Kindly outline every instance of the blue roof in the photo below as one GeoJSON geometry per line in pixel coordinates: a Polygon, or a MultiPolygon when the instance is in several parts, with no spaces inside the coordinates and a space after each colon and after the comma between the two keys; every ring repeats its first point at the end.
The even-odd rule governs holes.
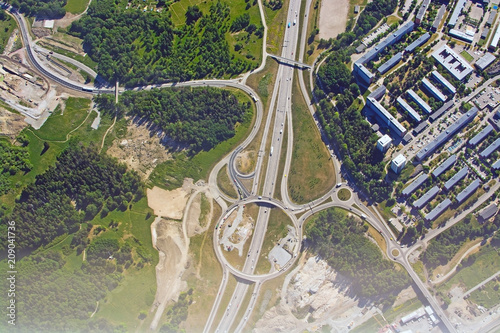
{"type": "Polygon", "coordinates": [[[438,217],[446,210],[447,210],[452,203],[450,199],[448,198],[447,198],[433,209],[433,210],[426,215],[425,218],[428,221],[432,221],[438,217]]]}
{"type": "Polygon", "coordinates": [[[477,114],[478,110],[476,107],[474,107],[471,109],[454,123],[451,125],[444,131],[420,150],[416,155],[417,160],[422,161],[430,155],[440,146],[447,141],[459,130],[468,123],[474,119],[477,114]]]}
{"type": "Polygon", "coordinates": [[[458,203],[461,203],[473,193],[480,187],[481,183],[479,179],[476,179],[470,184],[456,196],[456,199],[458,203]]]}
{"type": "Polygon", "coordinates": [[[493,130],[493,126],[490,124],[489,124],[485,127],[469,141],[469,145],[474,146],[475,146],[478,144],[488,136],[493,130]]]}
{"type": "Polygon", "coordinates": [[[423,207],[439,193],[440,189],[438,186],[434,186],[424,194],[417,200],[413,203],[413,205],[416,209],[420,209],[423,207]]]}
{"type": "Polygon", "coordinates": [[[435,169],[434,170],[432,173],[433,176],[437,178],[438,177],[444,172],[448,169],[456,162],[457,158],[457,156],[456,155],[452,155],[447,159],[435,169]]]}
{"type": "Polygon", "coordinates": [[[453,187],[468,174],[469,170],[467,166],[465,166],[460,170],[451,178],[445,183],[444,188],[444,189],[448,191],[453,187]]]}
{"type": "Polygon", "coordinates": [[[403,189],[402,194],[402,195],[407,196],[411,194],[412,193],[425,182],[427,181],[428,177],[428,175],[426,174],[422,174],[409,185],[405,188],[403,189]]]}
{"type": "Polygon", "coordinates": [[[411,89],[407,91],[410,97],[427,113],[430,114],[432,111],[431,107],[411,89]]]}
{"type": "Polygon", "coordinates": [[[426,78],[422,79],[422,81],[423,84],[429,92],[431,92],[433,96],[442,102],[446,101],[447,97],[435,86],[426,78]]]}
{"type": "Polygon", "coordinates": [[[381,74],[383,74],[385,73],[397,64],[399,63],[402,58],[403,53],[402,52],[398,52],[392,57],[378,68],[378,72],[381,74]]]}
{"type": "Polygon", "coordinates": [[[492,153],[500,147],[500,138],[499,138],[496,140],[485,149],[481,152],[480,151],[479,155],[481,158],[485,158],[489,157],[492,153]]]}
{"type": "Polygon", "coordinates": [[[429,40],[431,35],[427,32],[418,38],[413,42],[405,48],[405,52],[412,52],[418,47],[423,44],[428,40],[429,40]]]}
{"type": "Polygon", "coordinates": [[[407,111],[408,113],[415,121],[420,122],[421,120],[421,118],[417,111],[414,110],[405,100],[398,96],[397,101],[403,109],[407,111]]]}
{"type": "Polygon", "coordinates": [[[456,92],[456,90],[454,86],[447,80],[437,71],[434,70],[432,73],[432,76],[438,81],[442,84],[453,94],[457,93],[456,92]]]}

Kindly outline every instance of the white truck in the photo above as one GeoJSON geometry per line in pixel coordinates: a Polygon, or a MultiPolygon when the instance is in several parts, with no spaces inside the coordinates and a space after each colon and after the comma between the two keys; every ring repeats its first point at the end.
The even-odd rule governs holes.
{"type": "Polygon", "coordinates": [[[273,152],[274,148],[273,150],[273,146],[272,145],[270,152],[270,156],[272,156],[273,152]]]}

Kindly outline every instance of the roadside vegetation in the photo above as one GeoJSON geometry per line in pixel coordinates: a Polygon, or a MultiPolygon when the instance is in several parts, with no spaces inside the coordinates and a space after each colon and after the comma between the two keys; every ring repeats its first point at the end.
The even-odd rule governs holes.
{"type": "Polygon", "coordinates": [[[221,191],[230,197],[235,199],[239,196],[235,189],[228,174],[227,165],[220,169],[220,170],[217,177],[217,184],[221,191]]]}
{"type": "Polygon", "coordinates": [[[67,2],[64,8],[66,11],[72,14],[79,14],[83,12],[89,2],[89,0],[67,0],[67,2]]]}
{"type": "Polygon", "coordinates": [[[3,53],[7,44],[8,40],[11,36],[16,26],[16,22],[15,21],[11,16],[7,15],[3,9],[0,9],[0,53],[3,53]]]}
{"type": "Polygon", "coordinates": [[[14,7],[18,8],[20,12],[28,16],[39,16],[43,17],[56,19],[57,18],[62,18],[66,13],[65,6],[68,0],[46,0],[48,1],[40,0],[9,0],[11,1],[6,1],[14,7]]]}

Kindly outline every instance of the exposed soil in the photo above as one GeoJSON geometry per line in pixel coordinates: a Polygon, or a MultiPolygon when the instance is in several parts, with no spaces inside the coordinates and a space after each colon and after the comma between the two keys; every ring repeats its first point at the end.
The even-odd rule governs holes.
{"type": "Polygon", "coordinates": [[[335,38],[339,34],[345,31],[346,26],[349,7],[349,0],[322,0],[321,4],[319,20],[319,32],[318,36],[320,39],[322,38],[327,40],[331,38],[335,38]]]}
{"type": "Polygon", "coordinates": [[[236,164],[238,171],[244,174],[248,174],[248,173],[252,172],[255,166],[255,153],[254,149],[249,151],[244,151],[238,154],[238,155],[236,159],[236,164]]]}
{"type": "Polygon", "coordinates": [[[155,215],[167,218],[178,220],[182,219],[184,210],[189,197],[189,193],[182,188],[171,191],[164,190],[156,186],[151,189],[147,189],[147,193],[148,203],[149,207],[153,209],[155,215]]]}
{"type": "Polygon", "coordinates": [[[0,134],[7,136],[11,139],[14,139],[28,124],[24,121],[24,117],[18,114],[12,113],[4,109],[0,108],[0,134]]]}

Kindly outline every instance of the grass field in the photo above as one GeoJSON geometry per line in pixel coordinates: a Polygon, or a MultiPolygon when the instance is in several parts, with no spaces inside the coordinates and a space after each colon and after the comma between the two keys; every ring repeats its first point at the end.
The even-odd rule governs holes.
{"type": "Polygon", "coordinates": [[[286,178],[283,178],[284,174],[285,161],[287,152],[288,132],[288,125],[286,121],[284,124],[282,137],[283,143],[283,145],[280,154],[280,162],[277,175],[275,188],[274,197],[278,200],[283,200],[282,196],[281,189],[282,180],[286,182],[286,178]]]}
{"type": "Polygon", "coordinates": [[[494,279],[483,286],[485,287],[480,289],[473,292],[470,297],[471,301],[488,309],[489,309],[500,303],[500,294],[498,290],[500,286],[500,283],[494,279]]]}
{"type": "Polygon", "coordinates": [[[297,203],[305,203],[322,196],[335,185],[335,174],[333,166],[330,160],[330,156],[322,140],[319,132],[300,92],[296,76],[294,82],[294,89],[292,95],[292,109],[294,140],[292,159],[288,182],[290,198],[297,203]]]}
{"type": "Polygon", "coordinates": [[[63,7],[67,10],[66,11],[72,14],[78,14],[82,13],[85,9],[89,1],[90,0],[68,0],[65,6],[63,7]]]}
{"type": "Polygon", "coordinates": [[[14,29],[16,26],[15,20],[10,16],[5,14],[5,18],[4,20],[0,20],[0,52],[3,52],[4,49],[7,44],[8,40],[12,34],[14,29]]]}
{"type": "Polygon", "coordinates": [[[220,170],[217,177],[217,184],[218,186],[222,191],[224,193],[230,197],[235,199],[239,196],[238,195],[229,177],[227,170],[227,165],[220,169],[220,170]]]}
{"type": "Polygon", "coordinates": [[[259,256],[256,267],[256,274],[264,274],[268,273],[271,268],[271,265],[267,257],[269,253],[279,240],[287,235],[288,231],[287,226],[292,225],[289,217],[279,208],[274,207],[268,210],[269,215],[269,219],[266,231],[266,236],[263,243],[259,256]]]}
{"type": "Polygon", "coordinates": [[[386,256],[387,249],[387,245],[384,239],[378,230],[377,230],[370,225],[369,224],[368,234],[374,239],[381,251],[384,256],[386,256]]]}
{"type": "MultiPolygon", "coordinates": [[[[264,11],[268,28],[267,41],[267,52],[274,54],[279,54],[283,40],[286,25],[287,13],[286,9],[289,5],[289,0],[284,0],[281,10],[274,11],[269,8],[265,6],[264,11]]],[[[268,59],[268,61],[274,61],[269,59],[268,59]]]]}
{"type": "Polygon", "coordinates": [[[411,265],[412,267],[415,272],[419,277],[421,281],[426,281],[424,270],[424,265],[422,261],[419,260],[412,264],[411,265]]]}
{"type": "Polygon", "coordinates": [[[466,61],[470,63],[471,62],[475,59],[465,50],[463,50],[460,54],[466,61]]]}
{"type": "Polygon", "coordinates": [[[347,189],[343,188],[338,191],[338,196],[339,200],[344,201],[346,201],[350,199],[351,197],[351,192],[347,189]]]}

